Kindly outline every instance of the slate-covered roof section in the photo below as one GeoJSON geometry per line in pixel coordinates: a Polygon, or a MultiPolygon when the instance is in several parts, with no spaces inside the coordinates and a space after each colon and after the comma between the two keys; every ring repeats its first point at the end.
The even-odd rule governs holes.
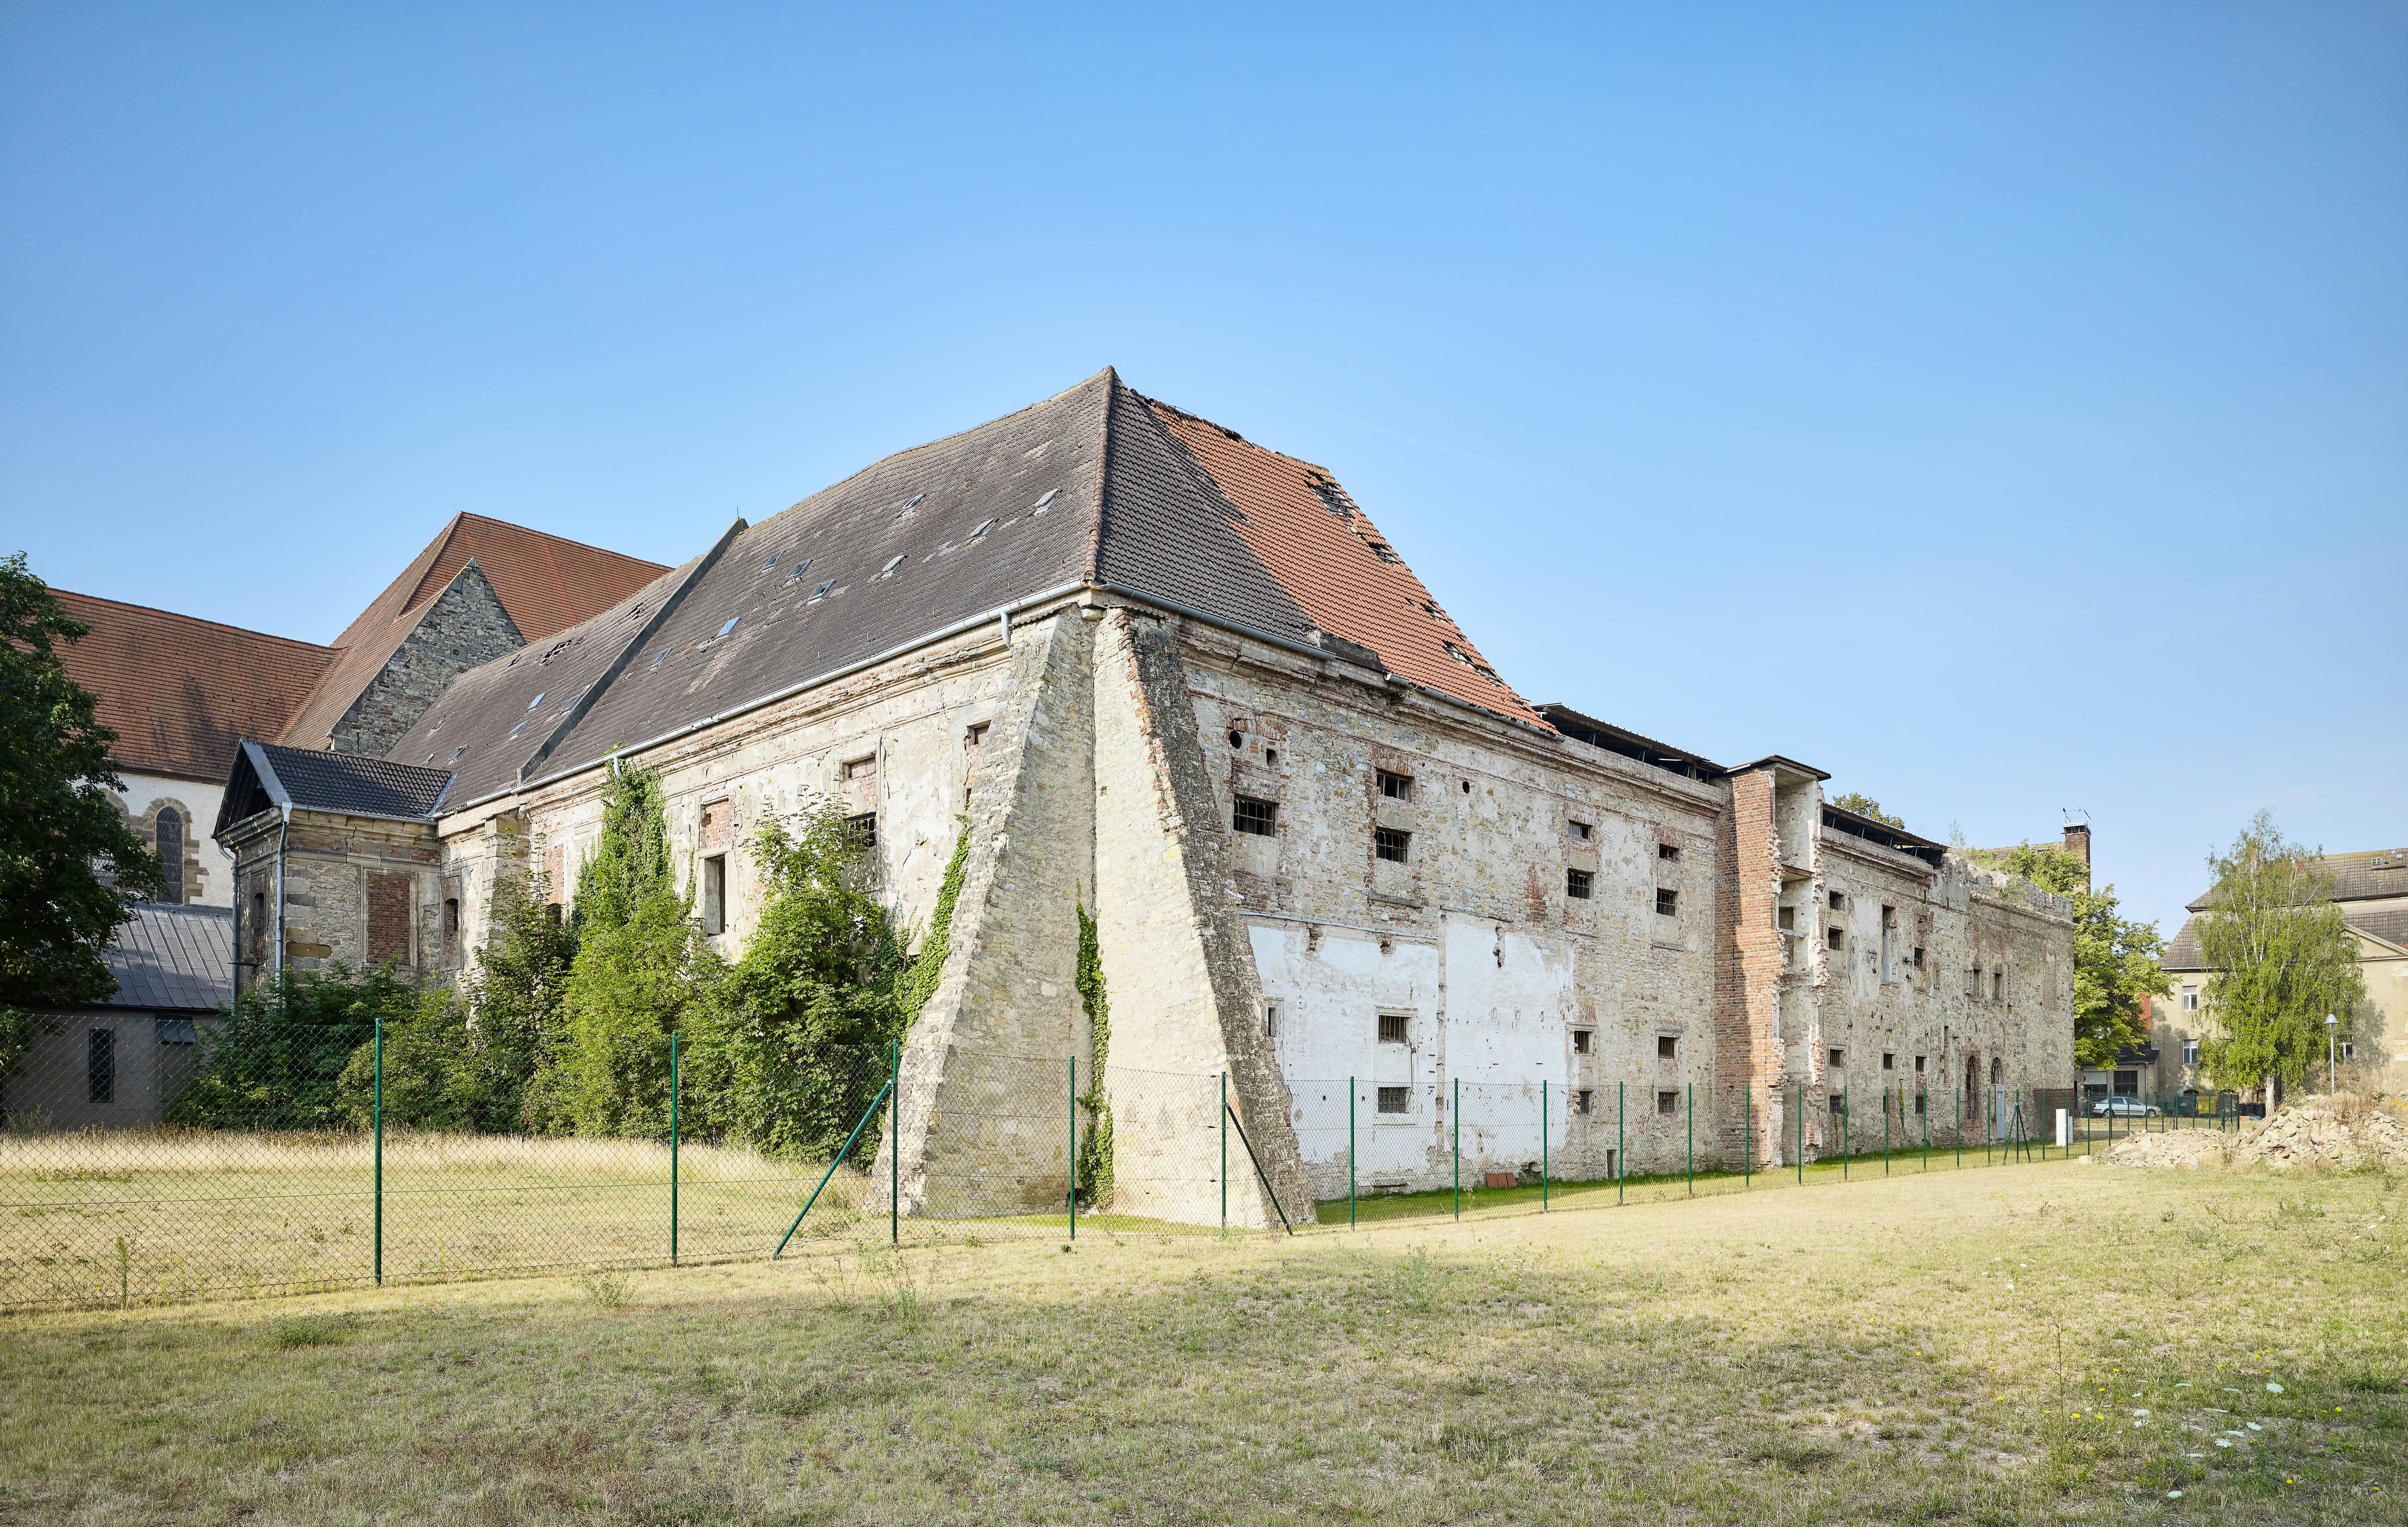
{"type": "MultiPolygon", "coordinates": [[[[2395,907],[2342,906],[2345,927],[2394,945],[2408,947],[2408,906],[2395,907]]],[[[2169,972],[2186,973],[2209,972],[2201,954],[2199,934],[2200,915],[2193,914],[2169,944],[2160,963],[2169,972]]]]}
{"type": "Polygon", "coordinates": [[[387,755],[402,763],[450,771],[455,782],[449,803],[458,805],[510,787],[580,704],[666,612],[671,612],[710,560],[706,555],[669,571],[600,615],[511,655],[459,675],[387,755]]]}
{"type": "Polygon", "coordinates": [[[233,914],[231,908],[152,903],[136,908],[136,921],[120,929],[112,944],[104,952],[105,963],[119,984],[118,990],[102,1005],[167,1012],[204,1012],[227,1006],[233,1000],[233,914]]]}
{"type": "MultiPolygon", "coordinates": [[[[1116,379],[1109,370],[1061,395],[974,429],[888,458],[740,533],[546,760],[540,777],[582,765],[979,618],[1029,597],[1085,580],[1099,491],[1103,422],[1116,379]]],[[[490,792],[481,774],[454,798],[464,804],[490,792]]],[[[412,733],[452,711],[448,694],[412,733]]]]}
{"type": "Polygon", "coordinates": [[[1711,779],[1724,772],[1722,766],[1695,754],[1583,713],[1562,704],[1549,702],[1537,706],[1538,713],[1559,732],[1586,743],[1691,779],[1711,779]]]}
{"type": "MultiPolygon", "coordinates": [[[[2372,900],[2408,899],[2408,848],[2323,855],[2313,861],[2317,871],[2332,880],[2331,899],[2338,902],[2372,900]]],[[[2213,888],[2187,904],[2189,912],[2204,911],[2212,902],[2213,888]]]]}
{"type": "Polygon", "coordinates": [[[2175,937],[2169,943],[2160,962],[2162,968],[2170,972],[2191,972],[2206,970],[2201,956],[2197,926],[2200,919],[2195,915],[2186,919],[2175,937]]]}
{"type": "Polygon", "coordinates": [[[1315,627],[1378,652],[1387,669],[1425,687],[1541,728],[1551,729],[1531,705],[1504,682],[1327,470],[1249,442],[1235,432],[1157,401],[1150,407],[1238,509],[1235,531],[1315,627]]]}
{"type": "Polygon", "coordinates": [[[138,772],[217,783],[224,778],[241,737],[279,735],[337,655],[335,649],[95,596],[53,590],[64,612],[92,627],[84,639],[60,647],[68,675],[96,697],[96,717],[120,736],[114,754],[126,769],[138,772]]]}
{"type": "Polygon", "coordinates": [[[215,832],[222,834],[229,826],[274,806],[409,821],[431,820],[437,805],[445,799],[453,778],[448,771],[409,766],[380,758],[319,750],[305,750],[245,740],[229,777],[215,832]]]}

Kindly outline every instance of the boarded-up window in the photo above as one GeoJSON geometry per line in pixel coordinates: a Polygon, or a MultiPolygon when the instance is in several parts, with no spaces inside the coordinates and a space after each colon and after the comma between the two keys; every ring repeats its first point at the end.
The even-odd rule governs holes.
{"type": "Polygon", "coordinates": [[[874,756],[846,762],[840,773],[847,815],[856,815],[874,813],[878,807],[877,765],[874,756]]]}
{"type": "Polygon", "coordinates": [[[724,799],[705,804],[701,809],[699,820],[699,834],[702,851],[706,854],[723,852],[727,848],[731,827],[730,802],[724,799]]]}
{"type": "Polygon", "coordinates": [[[408,962],[411,877],[402,873],[370,872],[367,877],[366,958],[370,965],[408,962]]]}

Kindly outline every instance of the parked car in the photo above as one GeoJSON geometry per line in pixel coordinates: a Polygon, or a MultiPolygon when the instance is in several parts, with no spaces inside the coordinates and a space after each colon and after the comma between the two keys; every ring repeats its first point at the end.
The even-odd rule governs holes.
{"type": "Polygon", "coordinates": [[[2161,1116],[2160,1107],[2144,1103],[2140,1098],[2124,1095],[2116,1095],[2097,1100],[2093,1104],[2090,1111],[2093,1116],[2153,1117],[2161,1116]]]}

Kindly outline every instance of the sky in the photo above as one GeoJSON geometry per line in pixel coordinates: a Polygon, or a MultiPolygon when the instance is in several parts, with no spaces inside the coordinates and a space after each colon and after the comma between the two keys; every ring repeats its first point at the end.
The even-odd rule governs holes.
{"type": "Polygon", "coordinates": [[[1132,386],[1331,468],[1515,687],[1730,763],[1781,752],[1940,839],[2053,841],[2068,810],[2088,813],[2101,877],[2171,934],[2213,848],[2263,806],[2298,841],[2340,851],[2408,842],[2408,4],[1381,7],[166,7],[0,4],[0,542],[52,584],[323,642],[460,510],[673,564],[883,455],[1023,407],[1112,365],[1132,386]]]}

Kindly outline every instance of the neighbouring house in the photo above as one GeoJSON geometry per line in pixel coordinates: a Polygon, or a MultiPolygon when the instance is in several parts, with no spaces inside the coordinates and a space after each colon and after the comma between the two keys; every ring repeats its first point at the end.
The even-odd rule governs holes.
{"type": "MultiPolygon", "coordinates": [[[[1443,1183],[1454,1088],[1549,1088],[1562,1112],[1555,1171],[1670,1170],[1682,1159],[1691,1090],[1700,1160],[1767,1165],[1827,1150],[1844,1100],[1890,1096],[1997,1130],[2015,1090],[2071,1082],[2072,932],[2067,904],[1922,838],[1826,802],[1823,771],[1779,755],[1724,764],[1512,689],[1329,471],[1128,389],[1110,369],[1031,408],[877,463],[756,526],[737,520],[696,556],[574,627],[461,673],[378,760],[259,744],[240,750],[216,828],[235,857],[239,942],[260,969],[385,958],[439,976],[487,935],[497,880],[539,870],[565,900],[594,845],[615,759],[660,771],[674,855],[710,939],[739,951],[763,909],[748,840],[767,815],[833,800],[859,825],[881,891],[908,924],[925,929],[959,832],[968,847],[942,979],[905,1045],[900,1141],[882,1143],[909,1213],[941,1213],[926,1165],[936,1158],[1020,1190],[1032,1210],[1062,1203],[1061,1142],[975,1127],[984,1058],[1028,1058],[1049,1080],[1091,1047],[1079,997],[1077,905],[1092,911],[1113,1016],[1103,1086],[1132,1153],[1168,1081],[1226,1076],[1229,1101],[1283,1204],[1341,1191],[1347,1174],[1420,1188],[1443,1183]],[[1368,1096],[1354,1145],[1329,1102],[1353,1077],[1368,1096]],[[1628,1130],[1571,1128],[1619,1097],[1637,1104],[1628,1130]]],[[[1165,1184],[1208,1179],[1209,1162],[1121,1160],[1116,1209],[1187,1216],[1165,1184]]],[[[1490,1116],[1465,1138],[1465,1172],[1514,1172],[1541,1154],[1538,1130],[1490,1116]]],[[[1268,1223],[1270,1201],[1233,1181],[1232,1218],[1268,1223]]]]}
{"type": "Polygon", "coordinates": [[[165,872],[156,898],[163,902],[232,906],[229,861],[208,835],[240,738],[280,741],[293,746],[381,755],[457,672],[556,633],[609,608],[664,570],[653,564],[489,518],[458,514],[331,644],[322,645],[85,594],[54,591],[64,612],[92,627],[84,639],[61,648],[69,676],[96,696],[98,720],[115,731],[124,789],[117,799],[136,832],[158,850],[165,872]]]}
{"type": "MultiPolygon", "coordinates": [[[[2344,1085],[2396,1095],[2408,1093],[2408,848],[2325,855],[2312,862],[2331,883],[2331,896],[2357,947],[2366,992],[2365,1001],[2350,1020],[2348,1037],[2335,1040],[2335,1067],[2344,1085]]],[[[2153,999],[2149,1015],[2154,1063],[2137,1073],[2149,1091],[2175,1095],[2214,1091],[2200,1071],[2200,1045],[2219,1033],[2211,991],[2213,972],[2201,958],[2198,925],[2211,906],[2211,891],[2187,903],[2188,917],[2169,945],[2162,962],[2174,986],[2172,995],[2153,999]]],[[[2261,1088],[2240,1088],[2243,1097],[2262,1103],[2261,1088]]],[[[2132,1090],[2121,1072],[2115,1079],[2119,1090],[2132,1090]]]]}
{"type": "Polygon", "coordinates": [[[14,1127],[50,1131],[155,1124],[179,1089],[194,1075],[197,1054],[232,1000],[230,912],[222,906],[147,904],[117,934],[104,958],[119,987],[104,1003],[35,1012],[37,1034],[16,1066],[0,1077],[0,1117],[14,1127]]]}

